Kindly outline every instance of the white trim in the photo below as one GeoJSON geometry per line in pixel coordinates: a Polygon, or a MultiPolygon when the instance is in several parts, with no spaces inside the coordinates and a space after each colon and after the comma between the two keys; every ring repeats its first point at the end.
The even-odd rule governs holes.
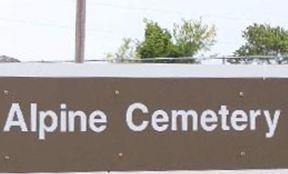
{"type": "Polygon", "coordinates": [[[179,64],[107,64],[84,64],[62,63],[48,64],[50,63],[6,63],[4,64],[0,64],[0,77],[72,77],[108,77],[131,78],[288,78],[288,65],[201,65],[179,64]]]}

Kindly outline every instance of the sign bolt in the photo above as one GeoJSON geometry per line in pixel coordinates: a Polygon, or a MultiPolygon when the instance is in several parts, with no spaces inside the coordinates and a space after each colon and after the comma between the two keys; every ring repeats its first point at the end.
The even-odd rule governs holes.
{"type": "Polygon", "coordinates": [[[121,158],[125,155],[121,152],[119,154],[118,152],[118,157],[121,158]]]}
{"type": "Polygon", "coordinates": [[[9,92],[8,90],[4,90],[3,92],[6,96],[7,94],[8,96],[9,92]]]}
{"type": "Polygon", "coordinates": [[[115,95],[119,95],[120,93],[120,91],[118,90],[116,90],[114,91],[115,95]]]}

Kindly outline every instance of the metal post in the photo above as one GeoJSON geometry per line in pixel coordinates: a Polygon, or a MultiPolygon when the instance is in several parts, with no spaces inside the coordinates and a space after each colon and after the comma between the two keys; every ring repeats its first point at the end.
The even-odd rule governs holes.
{"type": "Polygon", "coordinates": [[[222,57],[222,64],[225,65],[226,63],[226,58],[224,57],[222,57]]]}
{"type": "Polygon", "coordinates": [[[86,14],[86,0],[77,0],[76,15],[76,35],[75,42],[76,40],[75,47],[75,62],[78,63],[82,63],[84,62],[85,50],[85,32],[86,14]]]}

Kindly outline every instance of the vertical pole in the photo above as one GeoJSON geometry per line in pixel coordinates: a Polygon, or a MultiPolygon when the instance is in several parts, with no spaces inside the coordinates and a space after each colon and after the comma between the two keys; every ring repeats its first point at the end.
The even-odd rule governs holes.
{"type": "Polygon", "coordinates": [[[226,58],[224,57],[222,57],[222,64],[225,65],[226,63],[226,58]]]}
{"type": "Polygon", "coordinates": [[[86,0],[77,0],[76,13],[76,23],[75,44],[75,62],[78,63],[82,63],[84,62],[85,50],[85,36],[86,10],[86,0]]]}

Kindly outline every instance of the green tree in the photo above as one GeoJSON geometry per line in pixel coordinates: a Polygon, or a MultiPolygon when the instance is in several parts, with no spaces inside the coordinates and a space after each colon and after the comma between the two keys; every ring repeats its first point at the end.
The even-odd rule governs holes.
{"type": "MultiPolygon", "coordinates": [[[[285,60],[283,59],[279,59],[279,56],[283,57],[284,56],[288,54],[288,31],[283,28],[279,26],[275,27],[273,27],[267,24],[255,24],[248,26],[244,32],[243,33],[243,37],[246,41],[246,43],[239,48],[239,49],[234,52],[235,56],[248,56],[246,57],[253,56],[275,56],[275,60],[277,63],[281,63],[285,60]]],[[[256,59],[245,59],[247,60],[241,59],[243,60],[240,59],[236,60],[230,62],[232,63],[250,63],[254,62],[255,60],[256,59]]],[[[260,62],[264,59],[258,59],[256,61],[260,62]]],[[[268,62],[270,64],[269,60],[264,60],[268,62]]]]}
{"type": "Polygon", "coordinates": [[[214,25],[210,26],[202,22],[202,19],[194,21],[190,20],[185,20],[183,19],[181,24],[174,24],[173,33],[174,45],[174,54],[171,54],[172,57],[191,57],[198,53],[199,51],[206,50],[204,51],[210,50],[210,47],[214,45],[215,41],[216,34],[216,30],[214,25]]]}
{"type": "Polygon", "coordinates": [[[141,43],[140,44],[137,50],[140,56],[140,58],[146,58],[165,57],[169,57],[171,50],[172,44],[171,39],[172,37],[170,33],[167,29],[161,28],[158,23],[152,21],[146,20],[145,21],[144,21],[146,25],[145,30],[145,40],[141,43]]]}
{"type": "Polygon", "coordinates": [[[156,22],[149,20],[145,19],[145,30],[144,41],[140,42],[135,42],[130,39],[124,39],[122,44],[119,49],[117,53],[113,54],[108,54],[107,57],[109,59],[118,60],[122,62],[133,57],[140,58],[144,62],[150,62],[173,63],[179,62],[186,63],[194,63],[197,61],[194,59],[190,57],[192,57],[201,51],[207,51],[215,42],[216,31],[214,25],[210,26],[202,22],[202,19],[193,21],[191,20],[182,20],[182,23],[178,24],[174,24],[172,32],[167,29],[163,28],[156,22]],[[153,59],[156,58],[169,58],[167,59],[153,59]],[[168,59],[170,58],[179,58],[177,59],[168,59]],[[179,59],[182,58],[188,58],[190,59],[179,59]]]}
{"type": "MultiPolygon", "coordinates": [[[[151,21],[146,20],[145,34],[145,38],[143,42],[139,46],[137,51],[141,59],[152,58],[166,57],[169,58],[175,58],[192,57],[200,51],[207,50],[212,46],[215,42],[216,31],[214,26],[203,24],[202,19],[196,21],[188,20],[183,19],[181,24],[174,24],[173,31],[171,32],[165,28],[161,28],[158,23],[151,21]]],[[[183,60],[179,59],[179,61],[174,60],[162,61],[161,62],[171,63],[178,62],[184,62],[195,63],[194,59],[183,60]]]]}
{"type": "Polygon", "coordinates": [[[128,61],[132,59],[138,59],[139,57],[139,56],[136,50],[137,45],[137,41],[135,41],[129,38],[124,38],[122,41],[122,43],[118,49],[119,50],[115,53],[108,53],[106,56],[106,58],[112,62],[118,62],[116,63],[128,61]]]}

